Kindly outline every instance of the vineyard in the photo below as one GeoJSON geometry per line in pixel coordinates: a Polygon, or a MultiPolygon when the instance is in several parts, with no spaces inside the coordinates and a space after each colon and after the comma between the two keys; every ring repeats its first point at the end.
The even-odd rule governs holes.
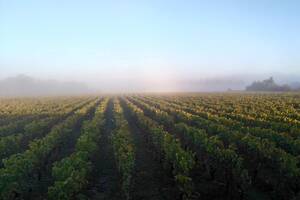
{"type": "Polygon", "coordinates": [[[162,94],[105,96],[59,97],[0,99],[0,200],[27,199],[74,200],[78,199],[137,200],[198,200],[232,200],[295,200],[300,199],[300,94],[294,93],[198,93],[189,94],[162,94]]]}

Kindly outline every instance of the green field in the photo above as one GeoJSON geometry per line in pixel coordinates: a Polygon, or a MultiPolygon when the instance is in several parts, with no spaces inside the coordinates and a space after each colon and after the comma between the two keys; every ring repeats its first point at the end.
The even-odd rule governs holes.
{"type": "Polygon", "coordinates": [[[213,199],[259,199],[278,199],[288,200],[300,198],[300,94],[296,93],[197,93],[179,94],[151,94],[33,98],[0,98],[0,199],[105,199],[109,200],[126,199],[140,200],[213,199]]]}

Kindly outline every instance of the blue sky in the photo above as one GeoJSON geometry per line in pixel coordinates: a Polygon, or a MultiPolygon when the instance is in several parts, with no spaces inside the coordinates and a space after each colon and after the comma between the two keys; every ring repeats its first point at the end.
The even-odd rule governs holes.
{"type": "Polygon", "coordinates": [[[113,81],[137,83],[142,80],[170,81],[174,79],[179,80],[199,79],[207,77],[225,77],[238,75],[261,74],[268,76],[276,74],[293,75],[300,75],[300,1],[294,0],[210,0],[205,1],[197,0],[174,1],[168,0],[141,0],[137,1],[129,0],[114,0],[110,1],[90,0],[83,1],[75,0],[0,0],[0,78],[22,73],[41,78],[55,78],[61,80],[74,80],[85,81],[92,84],[104,84],[109,85],[113,81]]]}

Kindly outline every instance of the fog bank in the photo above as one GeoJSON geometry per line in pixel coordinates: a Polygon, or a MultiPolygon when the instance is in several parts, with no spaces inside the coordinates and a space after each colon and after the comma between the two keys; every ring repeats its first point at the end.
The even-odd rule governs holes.
{"type": "Polygon", "coordinates": [[[6,78],[0,81],[0,96],[14,97],[17,96],[52,96],[69,95],[73,95],[86,94],[90,92],[88,86],[82,83],[76,82],[62,82],[54,80],[41,80],[37,79],[24,75],[18,75],[18,76],[6,78]]]}
{"type": "MultiPolygon", "coordinates": [[[[243,75],[221,76],[205,76],[197,78],[174,76],[159,74],[157,76],[153,75],[147,77],[143,76],[137,77],[103,76],[99,75],[95,75],[95,77],[85,77],[84,75],[80,78],[70,80],[66,78],[64,80],[48,80],[45,78],[37,78],[26,75],[19,75],[2,79],[0,82],[0,96],[6,96],[10,97],[21,96],[51,96],[74,95],[90,94],[109,93],[131,93],[154,92],[222,92],[230,90],[239,91],[243,91],[250,84],[255,81],[263,80],[269,76],[265,75],[243,75]]],[[[300,87],[300,77],[293,75],[281,75],[273,76],[278,84],[288,84],[292,89],[300,87]]]]}

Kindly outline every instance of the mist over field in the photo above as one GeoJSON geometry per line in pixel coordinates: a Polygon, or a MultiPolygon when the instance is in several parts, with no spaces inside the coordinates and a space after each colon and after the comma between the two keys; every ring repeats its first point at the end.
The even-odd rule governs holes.
{"type": "Polygon", "coordinates": [[[0,81],[0,96],[41,96],[72,95],[76,95],[87,94],[91,91],[86,84],[81,83],[77,82],[62,82],[54,80],[45,80],[35,79],[31,77],[24,75],[19,75],[15,77],[11,77],[1,80],[0,81]]]}
{"type": "MultiPolygon", "coordinates": [[[[269,77],[262,75],[248,76],[244,75],[223,77],[217,77],[193,79],[155,79],[155,77],[151,79],[120,79],[112,80],[99,78],[99,80],[72,80],[68,81],[64,80],[44,79],[29,76],[22,74],[21,74],[0,80],[0,96],[6,96],[10,97],[21,96],[52,96],[77,95],[107,93],[132,93],[139,92],[137,93],[150,92],[224,92],[229,90],[232,91],[244,91],[246,86],[255,81],[262,80],[269,77]]],[[[283,84],[287,84],[296,89],[300,88],[300,77],[294,76],[282,76],[275,76],[276,83],[283,84]]]]}

